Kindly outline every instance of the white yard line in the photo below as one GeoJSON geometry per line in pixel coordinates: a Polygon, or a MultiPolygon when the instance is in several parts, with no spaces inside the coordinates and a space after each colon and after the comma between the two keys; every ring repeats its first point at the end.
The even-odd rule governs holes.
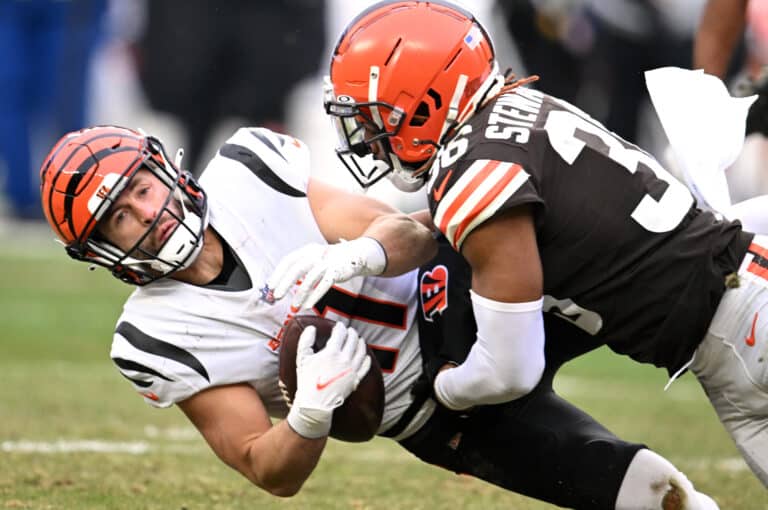
{"type": "MultiPolygon", "coordinates": [[[[179,433],[181,429],[173,429],[165,433],[161,433],[153,437],[163,436],[163,441],[159,443],[145,440],[125,441],[112,441],[104,439],[39,441],[32,440],[0,441],[0,452],[30,454],[52,454],[95,453],[141,455],[152,453],[167,453],[196,455],[209,453],[205,444],[195,441],[190,441],[187,432],[179,433]]],[[[363,459],[367,461],[385,461],[391,463],[409,462],[414,459],[405,452],[388,448],[378,448],[373,444],[356,447],[346,444],[339,447],[328,449],[324,457],[331,462],[338,461],[363,459]]],[[[749,468],[741,457],[716,458],[697,457],[678,459],[678,463],[682,466],[727,472],[748,472],[749,468]]],[[[373,441],[389,441],[381,438],[373,441]]]]}
{"type": "Polygon", "coordinates": [[[112,441],[99,439],[73,440],[60,439],[53,441],[39,441],[29,440],[7,441],[0,442],[0,453],[45,454],[97,453],[114,454],[141,455],[151,453],[166,453],[196,455],[208,454],[210,450],[203,444],[177,443],[170,442],[164,443],[157,443],[142,441],[112,441]]]}
{"type": "Polygon", "coordinates": [[[27,453],[43,453],[47,454],[89,452],[102,453],[123,453],[136,455],[146,454],[152,448],[149,444],[143,441],[121,442],[102,440],[61,440],[54,441],[33,441],[29,440],[11,441],[3,441],[0,445],[0,449],[4,452],[27,453]]]}
{"type": "Polygon", "coordinates": [[[147,425],[144,430],[145,439],[140,439],[125,441],[118,441],[101,438],[79,439],[60,438],[55,440],[43,440],[25,439],[0,441],[0,452],[57,454],[62,453],[121,453],[133,455],[141,455],[151,452],[177,452],[197,454],[207,452],[207,448],[194,428],[190,427],[159,427],[152,425],[147,425]]]}
{"type": "Polygon", "coordinates": [[[749,472],[750,468],[741,457],[719,458],[704,458],[700,458],[683,460],[686,466],[690,466],[699,469],[715,470],[725,472],[749,472]]]}

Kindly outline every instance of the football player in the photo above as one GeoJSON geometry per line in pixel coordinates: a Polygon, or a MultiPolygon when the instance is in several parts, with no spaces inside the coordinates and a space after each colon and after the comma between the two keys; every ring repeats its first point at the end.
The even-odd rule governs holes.
{"type": "MultiPolygon", "coordinates": [[[[429,228],[365,196],[343,192],[309,177],[308,150],[299,140],[261,128],[240,128],[219,150],[197,181],[180,167],[180,155],[172,162],[160,141],[135,130],[103,125],[65,135],[46,157],[41,169],[43,211],[71,257],[108,268],[119,280],[138,286],[125,303],[112,340],[111,359],[147,403],[159,407],[178,405],[222,460],[258,486],[278,496],[293,496],[312,472],[327,442],[333,410],[351,393],[370,367],[362,338],[378,355],[385,386],[385,410],[379,433],[396,441],[425,460],[558,505],[580,508],[710,510],[718,506],[698,491],[671,463],[641,445],[621,441],[590,417],[558,398],[544,382],[524,400],[478,408],[473,413],[455,412],[437,404],[423,387],[420,324],[447,305],[440,267],[429,267],[420,283],[416,271],[401,272],[434,256],[435,244],[429,228]],[[313,354],[314,328],[307,328],[299,339],[296,392],[289,410],[278,385],[278,358],[284,326],[297,312],[288,299],[277,300],[267,277],[297,267],[288,255],[305,243],[320,252],[337,277],[360,274],[328,290],[310,312],[339,321],[325,348],[313,354]],[[419,296],[432,295],[437,298],[419,309],[419,296]],[[273,426],[269,417],[286,418],[273,426]]],[[[443,335],[443,329],[423,328],[423,336],[443,335]]],[[[280,295],[298,292],[292,282],[280,295]]],[[[459,293],[469,288],[457,280],[459,293]]]]}
{"type": "MultiPolygon", "coordinates": [[[[768,486],[768,380],[763,361],[768,341],[768,238],[744,231],[739,222],[722,221],[698,209],[689,191],[646,152],[620,138],[572,104],[525,86],[537,77],[516,80],[500,73],[490,36],[470,12],[441,1],[389,1],[376,4],[358,15],[340,35],[332,56],[325,105],[340,134],[339,156],[363,187],[385,176],[402,190],[425,189],[434,226],[471,269],[471,305],[476,323],[476,339],[465,359],[454,359],[434,373],[432,389],[440,404],[455,411],[522,398],[537,386],[544,370],[546,320],[557,323],[557,334],[548,336],[547,349],[567,351],[582,342],[600,343],[637,361],[665,368],[673,379],[688,368],[694,372],[723,423],[755,474],[768,486]]],[[[306,306],[321,292],[298,291],[293,305],[306,306]]],[[[313,276],[324,287],[335,279],[313,276]]]]}
{"type": "MultiPolygon", "coordinates": [[[[43,211],[71,257],[108,268],[119,280],[139,286],[124,305],[115,333],[110,357],[148,403],[162,408],[177,403],[222,459],[259,486],[278,496],[295,494],[314,467],[324,447],[333,408],[341,404],[367,370],[363,345],[355,331],[339,326],[330,348],[296,361],[301,367],[294,404],[289,413],[278,386],[278,352],[282,327],[293,314],[289,302],[276,302],[262,283],[284,254],[308,240],[323,243],[365,234],[371,236],[331,247],[364,260],[371,274],[395,274],[434,255],[434,242],[428,228],[365,196],[345,193],[309,177],[308,150],[299,140],[264,129],[239,129],[219,150],[198,182],[169,158],[159,140],[128,128],[102,126],[67,134],[56,144],[41,166],[43,211]],[[270,415],[288,418],[271,428],[270,415]],[[318,379],[334,381],[321,388],[315,384],[318,379]]],[[[363,294],[372,302],[393,302],[392,329],[368,339],[394,349],[402,343],[399,365],[385,375],[388,403],[382,426],[390,426],[400,408],[407,407],[411,397],[405,385],[418,374],[418,343],[404,340],[415,332],[403,326],[416,309],[399,298],[400,280],[396,277],[378,286],[360,278],[335,293],[325,305],[350,316],[349,297],[363,294]]]]}

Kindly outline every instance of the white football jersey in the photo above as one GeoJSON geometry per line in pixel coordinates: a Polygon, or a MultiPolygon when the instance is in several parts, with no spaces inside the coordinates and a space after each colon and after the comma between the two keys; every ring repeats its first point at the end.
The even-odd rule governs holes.
{"type": "MultiPolygon", "coordinates": [[[[273,417],[284,417],[288,412],[278,387],[278,366],[281,330],[290,317],[291,293],[276,303],[265,290],[265,282],[283,256],[305,244],[325,242],[311,212],[306,193],[310,172],[308,148],[296,139],[261,128],[241,128],[223,145],[201,176],[200,183],[208,195],[211,225],[232,249],[250,277],[251,287],[240,291],[197,286],[166,278],[136,289],[125,304],[115,332],[110,356],[119,369],[151,406],[167,407],[209,387],[246,382],[255,388],[273,417]]],[[[315,307],[315,313],[353,326],[376,353],[382,367],[386,395],[384,416],[380,432],[392,426],[411,402],[410,388],[422,369],[415,316],[417,303],[416,271],[394,278],[356,278],[334,287],[315,307]]]]}

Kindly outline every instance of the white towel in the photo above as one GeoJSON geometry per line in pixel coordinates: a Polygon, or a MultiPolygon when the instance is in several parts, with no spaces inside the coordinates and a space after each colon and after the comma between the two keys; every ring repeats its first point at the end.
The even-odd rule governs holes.
{"type": "Polygon", "coordinates": [[[747,112],[757,96],[731,97],[724,83],[717,77],[706,74],[701,70],[691,70],[674,67],[664,67],[645,72],[646,85],[656,112],[667,135],[672,153],[684,176],[686,184],[697,199],[699,207],[717,212],[728,218],[733,219],[732,205],[724,170],[736,160],[743,147],[747,112]]]}

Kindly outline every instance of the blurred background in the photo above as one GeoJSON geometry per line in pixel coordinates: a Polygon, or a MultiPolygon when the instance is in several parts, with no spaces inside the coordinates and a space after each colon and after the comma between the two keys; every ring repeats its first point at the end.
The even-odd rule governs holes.
{"type": "MultiPolygon", "coordinates": [[[[38,168],[48,149],[63,133],[93,124],[115,124],[141,128],[161,138],[170,152],[185,147],[185,166],[199,173],[221,142],[240,125],[260,125],[291,134],[305,141],[312,150],[314,171],[344,187],[356,187],[334,155],[335,135],[322,109],[322,81],[335,40],[349,20],[372,0],[224,0],[216,2],[201,0],[5,0],[0,3],[0,223],[5,230],[41,220],[38,190],[38,168]]],[[[492,33],[502,69],[511,68],[518,77],[536,73],[542,78],[532,86],[575,103],[613,131],[662,158],[667,141],[648,102],[642,71],[662,66],[691,67],[695,35],[707,0],[460,0],[492,33]]],[[[733,44],[719,43],[728,55],[707,70],[721,76],[733,89],[746,76],[754,77],[768,60],[768,0],[733,0],[730,16],[737,23],[733,44]]],[[[745,194],[767,192],[754,162],[767,155],[763,143],[747,144],[746,181],[735,184],[735,201],[745,194]]],[[[423,205],[421,194],[401,195],[386,181],[370,191],[410,211],[423,205]]]]}
{"type": "MultiPolygon", "coordinates": [[[[299,499],[279,502],[254,489],[216,460],[179,411],[159,412],[142,403],[108,362],[109,339],[122,303],[131,289],[100,270],[91,275],[84,264],[69,260],[42,219],[38,191],[38,168],[47,151],[64,133],[94,124],[114,124],[143,129],[163,140],[169,152],[185,147],[184,166],[198,174],[223,140],[241,125],[261,125],[302,138],[312,150],[313,173],[351,191],[358,186],[335,157],[336,138],[322,107],[322,81],[335,40],[346,24],[371,0],[0,0],[0,374],[0,508],[253,508],[412,508],[551,508],[446,472],[427,468],[385,439],[365,445],[332,444],[299,499]]],[[[716,10],[709,43],[697,49],[698,66],[723,78],[735,95],[768,64],[768,0],[459,0],[491,31],[502,69],[510,67],[517,76],[540,75],[534,87],[569,100],[619,134],[663,159],[668,145],[647,97],[643,71],[662,66],[692,67],[696,38],[705,7],[724,4],[725,13],[716,10]]],[[[692,375],[682,378],[664,394],[665,373],[600,350],[565,367],[556,382],[558,391],[627,439],[645,442],[670,458],[707,492],[717,495],[722,508],[767,509],[766,492],[748,471],[692,375]]],[[[741,156],[727,172],[733,202],[768,192],[768,152],[765,135],[749,134],[741,156]]],[[[407,211],[425,206],[423,194],[401,194],[384,180],[369,191],[407,211]]]]}

